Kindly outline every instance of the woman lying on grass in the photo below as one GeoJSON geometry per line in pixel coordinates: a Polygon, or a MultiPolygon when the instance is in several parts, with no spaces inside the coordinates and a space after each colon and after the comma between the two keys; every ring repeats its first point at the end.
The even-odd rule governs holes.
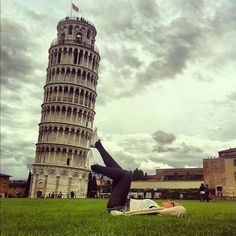
{"type": "Polygon", "coordinates": [[[163,207],[159,207],[157,203],[149,199],[137,200],[131,199],[130,202],[127,202],[127,198],[130,188],[132,178],[132,174],[128,171],[122,169],[119,165],[110,155],[105,149],[102,144],[100,140],[97,138],[96,129],[94,131],[93,138],[90,146],[96,148],[100,154],[106,166],[106,167],[96,164],[91,166],[91,168],[94,172],[105,175],[113,180],[112,185],[112,191],[111,195],[107,204],[107,211],[113,215],[119,215],[124,214],[124,215],[147,214],[153,214],[170,215],[181,216],[187,211],[184,207],[175,202],[169,203],[163,207]]]}

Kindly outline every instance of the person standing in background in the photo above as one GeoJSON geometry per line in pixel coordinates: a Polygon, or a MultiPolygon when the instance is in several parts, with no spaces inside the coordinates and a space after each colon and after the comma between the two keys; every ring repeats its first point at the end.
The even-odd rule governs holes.
{"type": "Polygon", "coordinates": [[[204,183],[201,183],[200,187],[199,187],[200,201],[201,203],[201,201],[204,202],[205,198],[205,187],[204,183]]]}
{"type": "Polygon", "coordinates": [[[208,184],[206,184],[205,187],[205,198],[208,203],[209,201],[209,191],[208,184]]]}

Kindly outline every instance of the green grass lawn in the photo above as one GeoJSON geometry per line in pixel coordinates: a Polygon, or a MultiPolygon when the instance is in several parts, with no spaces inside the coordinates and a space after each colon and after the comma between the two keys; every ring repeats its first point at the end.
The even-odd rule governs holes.
{"type": "Polygon", "coordinates": [[[236,201],[214,201],[207,203],[201,203],[197,201],[180,201],[187,208],[188,214],[183,218],[179,218],[168,216],[156,216],[152,215],[132,216],[112,216],[106,213],[106,200],[100,199],[1,199],[1,236],[6,235],[42,235],[46,236],[53,235],[82,235],[102,235],[106,236],[119,235],[160,235],[167,236],[190,235],[194,236],[201,235],[208,236],[212,235],[217,236],[219,235],[224,236],[236,235],[236,201]]]}

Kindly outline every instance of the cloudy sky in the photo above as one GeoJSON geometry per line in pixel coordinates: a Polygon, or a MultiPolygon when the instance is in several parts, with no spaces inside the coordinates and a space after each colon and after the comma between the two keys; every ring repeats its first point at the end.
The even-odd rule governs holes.
{"type": "MultiPolygon", "coordinates": [[[[81,0],[76,2],[80,9],[78,16],[82,16],[95,24],[98,32],[96,41],[101,57],[99,72],[98,94],[96,106],[96,115],[94,125],[98,127],[99,135],[107,148],[124,168],[130,169],[139,168],[153,175],[156,168],[185,167],[201,167],[203,158],[217,155],[217,151],[236,146],[236,49],[235,45],[236,33],[236,0],[129,0],[81,0]]],[[[47,63],[48,51],[51,41],[57,36],[56,27],[59,20],[70,14],[70,0],[12,0],[1,2],[1,134],[1,172],[12,175],[14,179],[26,179],[28,172],[27,166],[34,162],[35,154],[35,144],[37,140],[47,63]]],[[[98,153],[94,150],[94,161],[101,163],[98,153]]]]}

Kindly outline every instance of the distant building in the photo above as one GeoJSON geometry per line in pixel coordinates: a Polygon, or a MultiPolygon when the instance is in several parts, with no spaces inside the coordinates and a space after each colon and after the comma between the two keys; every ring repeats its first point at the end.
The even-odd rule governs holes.
{"type": "Polygon", "coordinates": [[[168,169],[156,169],[156,175],[150,176],[148,178],[151,182],[151,180],[158,181],[156,180],[163,181],[183,181],[187,180],[198,181],[203,181],[203,168],[170,168],[168,169]]]}
{"type": "Polygon", "coordinates": [[[211,158],[205,159],[203,160],[204,182],[208,184],[210,188],[214,188],[216,189],[216,193],[218,196],[222,196],[235,197],[236,195],[236,148],[232,148],[221,151],[219,151],[219,157],[217,158],[211,158]]]}
{"type": "Polygon", "coordinates": [[[110,195],[112,188],[112,180],[103,175],[96,175],[96,180],[98,191],[98,196],[103,197],[108,197],[110,195]]]}
{"type": "Polygon", "coordinates": [[[203,159],[203,168],[179,168],[161,169],[157,169],[155,175],[149,176],[147,181],[133,181],[131,185],[131,189],[141,189],[139,190],[156,189],[157,192],[159,188],[160,189],[165,189],[169,190],[180,189],[198,189],[201,182],[208,184],[209,188],[215,192],[217,197],[236,197],[236,148],[232,148],[220,151],[219,152],[219,158],[213,158],[203,159]]]}
{"type": "Polygon", "coordinates": [[[162,190],[166,192],[174,192],[178,189],[178,192],[185,191],[185,193],[188,188],[194,190],[196,194],[201,183],[202,182],[209,185],[209,189],[219,197],[236,197],[236,148],[232,148],[220,151],[219,152],[219,158],[213,158],[203,159],[203,168],[178,168],[160,169],[156,169],[156,174],[148,177],[147,181],[132,181],[131,190],[140,191],[152,191],[157,192],[162,190]]]}
{"type": "Polygon", "coordinates": [[[132,181],[131,185],[131,189],[157,189],[158,192],[158,189],[198,189],[202,181],[132,181]]]}
{"type": "Polygon", "coordinates": [[[148,179],[145,181],[132,181],[131,186],[131,196],[137,198],[145,198],[143,197],[152,198],[164,198],[177,199],[181,198],[188,199],[198,199],[199,196],[198,191],[200,185],[203,181],[203,168],[173,168],[171,169],[160,169],[156,170],[156,175],[148,176],[148,179]]]}
{"type": "Polygon", "coordinates": [[[12,177],[12,176],[0,173],[0,197],[5,197],[5,195],[7,195],[9,187],[9,178],[12,177]]]}
{"type": "Polygon", "coordinates": [[[10,180],[9,184],[8,195],[6,196],[11,197],[25,197],[25,192],[27,181],[25,180],[10,180]]]}

